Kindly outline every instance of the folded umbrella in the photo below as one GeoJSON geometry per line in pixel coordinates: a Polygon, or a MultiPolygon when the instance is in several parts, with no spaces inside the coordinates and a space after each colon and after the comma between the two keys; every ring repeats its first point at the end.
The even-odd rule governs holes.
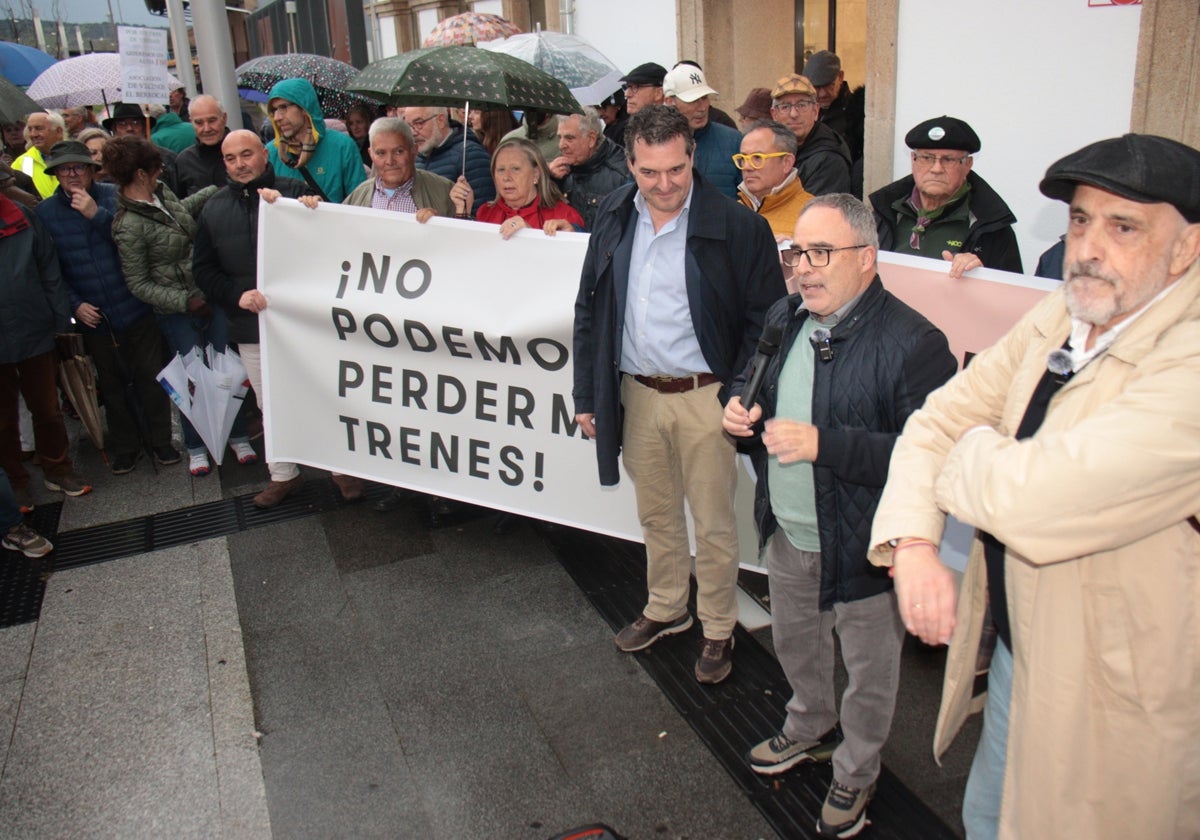
{"type": "Polygon", "coordinates": [[[56,335],[56,342],[59,358],[59,376],[60,384],[77,413],[89,437],[98,450],[103,450],[105,442],[104,425],[100,409],[96,372],[90,356],[86,354],[81,334],[76,333],[56,335]]]}

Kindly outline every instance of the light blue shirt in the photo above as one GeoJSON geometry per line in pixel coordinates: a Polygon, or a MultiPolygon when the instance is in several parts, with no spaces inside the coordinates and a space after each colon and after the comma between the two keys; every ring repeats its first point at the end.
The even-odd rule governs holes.
{"type": "Polygon", "coordinates": [[[710,371],[699,344],[691,318],[685,278],[686,243],[692,190],[690,188],[681,212],[656,232],[643,196],[638,191],[633,200],[638,215],[631,252],[623,327],[621,370],[628,373],[679,377],[710,371]]]}

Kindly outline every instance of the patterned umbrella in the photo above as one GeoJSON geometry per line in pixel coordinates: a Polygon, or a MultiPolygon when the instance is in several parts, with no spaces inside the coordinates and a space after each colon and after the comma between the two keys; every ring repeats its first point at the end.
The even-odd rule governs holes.
{"type": "Polygon", "coordinates": [[[601,52],[579,36],[549,31],[521,34],[494,41],[476,43],[479,48],[500,52],[520,58],[565,83],[579,102],[585,104],[598,104],[621,87],[621,70],[601,52]]]}
{"type": "Polygon", "coordinates": [[[305,78],[314,85],[324,116],[344,120],[353,105],[363,103],[373,107],[379,104],[374,98],[352,95],[346,91],[347,83],[360,71],[352,65],[332,58],[311,54],[267,55],[250,60],[236,69],[238,88],[257,91],[265,95],[278,82],[291,78],[305,78]]]}
{"type": "Polygon", "coordinates": [[[397,105],[461,107],[465,103],[520,109],[533,108],[560,114],[580,112],[579,104],[564,84],[526,62],[505,54],[461,46],[443,46],[422,48],[372,63],[349,82],[348,89],[355,92],[378,97],[397,105]]]}
{"type": "Polygon", "coordinates": [[[43,71],[56,62],[55,58],[41,50],[14,42],[0,41],[0,74],[15,85],[21,87],[27,87],[43,71]]]}
{"type": "Polygon", "coordinates": [[[5,78],[0,77],[0,124],[18,123],[28,114],[41,110],[41,106],[15,85],[5,78]]]}
{"type": "Polygon", "coordinates": [[[467,12],[444,19],[437,24],[423,42],[424,47],[474,44],[480,41],[488,41],[507,37],[521,32],[520,28],[506,19],[492,14],[467,12]]]}
{"type": "MultiPolygon", "coordinates": [[[[93,53],[59,61],[41,73],[28,88],[27,94],[44,107],[57,109],[122,102],[120,57],[118,53],[93,53]]],[[[183,87],[182,82],[167,72],[168,85],[172,89],[183,87]]]]}

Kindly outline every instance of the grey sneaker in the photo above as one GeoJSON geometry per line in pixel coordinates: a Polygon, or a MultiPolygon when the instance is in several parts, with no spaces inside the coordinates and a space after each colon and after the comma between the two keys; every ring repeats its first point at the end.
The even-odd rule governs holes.
{"type": "Polygon", "coordinates": [[[22,552],[27,558],[40,558],[53,551],[53,546],[50,542],[24,523],[19,523],[8,530],[0,541],[5,549],[22,552]]]}
{"type": "Polygon", "coordinates": [[[860,833],[867,823],[866,807],[875,790],[875,782],[865,788],[850,788],[833,780],[826,798],[816,827],[820,837],[837,838],[846,838],[853,837],[860,833]]]}
{"type": "Polygon", "coordinates": [[[693,620],[690,613],[685,612],[680,618],[667,622],[658,622],[641,615],[629,625],[621,630],[615,638],[616,647],[623,652],[633,652],[645,649],[662,637],[683,632],[690,628],[693,620]]]}
{"type": "Polygon", "coordinates": [[[829,761],[841,740],[836,726],[814,741],[796,741],[781,732],[773,737],[762,742],[749,751],[747,758],[752,770],[763,775],[774,775],[783,773],[799,763],[829,761]]]}
{"type": "Polygon", "coordinates": [[[47,476],[44,480],[44,487],[53,492],[61,492],[68,496],[77,497],[90,493],[93,487],[79,476],[73,472],[51,478],[47,476]]]}
{"type": "Polygon", "coordinates": [[[726,639],[717,640],[705,638],[700,656],[697,660],[694,670],[694,674],[697,681],[703,684],[718,684],[728,677],[732,669],[732,651],[735,640],[731,637],[726,639]]]}

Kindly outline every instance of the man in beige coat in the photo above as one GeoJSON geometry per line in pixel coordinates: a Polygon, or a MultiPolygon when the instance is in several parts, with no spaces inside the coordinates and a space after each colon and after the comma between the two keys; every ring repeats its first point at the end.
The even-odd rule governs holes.
{"type": "Polygon", "coordinates": [[[1041,192],[1070,204],[1063,284],[914,414],[897,444],[871,536],[871,561],[893,567],[901,615],[909,631],[931,644],[951,644],[933,752],[940,757],[969,713],[977,661],[996,634],[983,729],[963,807],[969,837],[1035,838],[1200,837],[1200,525],[1194,516],[1200,508],[1200,151],[1161,137],[1128,135],[1088,146],[1049,167],[1041,192]],[[936,554],[947,512],[978,529],[959,599],[953,579],[936,554]]]}

